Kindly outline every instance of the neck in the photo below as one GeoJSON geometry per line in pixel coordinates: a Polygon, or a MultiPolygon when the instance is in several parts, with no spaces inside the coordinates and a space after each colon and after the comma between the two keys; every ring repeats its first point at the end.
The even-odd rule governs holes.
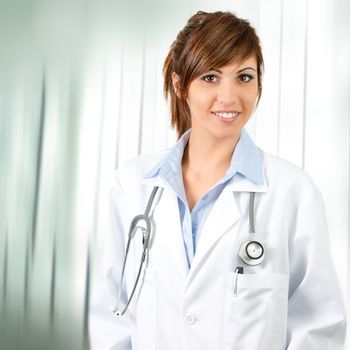
{"type": "Polygon", "coordinates": [[[198,136],[195,132],[191,131],[190,137],[185,149],[182,161],[183,169],[192,173],[206,176],[214,172],[222,171],[226,171],[230,165],[233,153],[236,145],[239,139],[239,135],[236,137],[220,139],[216,138],[204,139],[198,136]]]}

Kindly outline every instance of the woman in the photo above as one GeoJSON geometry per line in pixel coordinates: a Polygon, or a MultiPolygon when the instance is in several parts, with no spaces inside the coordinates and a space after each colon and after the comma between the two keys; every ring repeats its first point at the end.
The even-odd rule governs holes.
{"type": "Polygon", "coordinates": [[[338,350],[343,348],[346,325],[343,301],[330,253],[323,204],[318,190],[311,179],[300,169],[257,148],[244,129],[260,97],[263,61],[258,37],[249,23],[228,12],[198,13],[192,16],[171,47],[164,64],[165,94],[170,97],[172,126],[176,127],[179,138],[173,149],[140,157],[124,166],[116,172],[111,192],[111,221],[107,236],[101,282],[96,288],[91,308],[90,328],[92,349],[193,350],[235,349],[240,350],[317,350],[321,349],[338,350]],[[131,219],[145,211],[151,228],[143,217],[129,229],[131,219]],[[133,238],[128,243],[128,232],[133,238]],[[127,245],[128,257],[124,258],[127,245]],[[107,308],[113,303],[112,312],[107,308]]]}

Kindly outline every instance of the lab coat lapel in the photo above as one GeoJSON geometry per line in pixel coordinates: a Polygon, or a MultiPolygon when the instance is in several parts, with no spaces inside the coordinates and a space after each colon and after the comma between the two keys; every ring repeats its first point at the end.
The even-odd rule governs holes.
{"type": "Polygon", "coordinates": [[[189,284],[201,265],[201,261],[207,256],[220,238],[227,233],[231,231],[234,226],[241,216],[240,212],[235,199],[232,190],[226,187],[217,200],[210,212],[203,226],[199,241],[189,273],[187,280],[187,284],[189,284]]]}
{"type": "Polygon", "coordinates": [[[204,258],[205,259],[215,245],[221,238],[224,235],[230,232],[230,234],[237,234],[239,233],[234,231],[234,227],[242,216],[242,215],[236,201],[235,192],[249,192],[263,193],[268,191],[268,188],[266,178],[264,180],[264,184],[258,185],[245,178],[239,178],[227,185],[224,189],[211,210],[203,226],[198,243],[197,249],[188,275],[186,288],[190,284],[192,280],[198,272],[204,258]]]}

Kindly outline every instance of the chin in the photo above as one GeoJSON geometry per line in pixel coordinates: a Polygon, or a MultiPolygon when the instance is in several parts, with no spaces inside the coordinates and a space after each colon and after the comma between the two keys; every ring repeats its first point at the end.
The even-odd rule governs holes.
{"type": "Polygon", "coordinates": [[[232,130],[227,129],[225,130],[212,130],[211,133],[213,136],[219,139],[224,139],[222,138],[229,139],[234,139],[239,137],[241,133],[241,128],[235,128],[234,130],[230,129],[232,130]]]}

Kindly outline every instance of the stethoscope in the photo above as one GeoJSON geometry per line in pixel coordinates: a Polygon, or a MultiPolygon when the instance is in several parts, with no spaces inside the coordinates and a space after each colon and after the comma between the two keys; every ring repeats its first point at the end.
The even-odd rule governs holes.
{"type": "MultiPolygon", "coordinates": [[[[136,290],[140,277],[143,265],[146,258],[150,240],[151,232],[151,225],[149,215],[156,193],[159,187],[154,187],[148,201],[144,214],[136,215],[131,222],[128,234],[128,239],[123,263],[119,288],[119,294],[116,305],[112,307],[112,312],[119,316],[124,315],[127,310],[136,290]],[[121,299],[122,288],[123,284],[126,264],[131,241],[135,236],[137,229],[140,229],[142,233],[142,237],[143,251],[141,257],[140,263],[135,282],[130,295],[124,308],[121,312],[119,306],[121,299]]],[[[239,250],[239,256],[245,265],[254,266],[261,264],[265,256],[265,250],[263,244],[253,238],[255,234],[255,214],[254,210],[255,192],[250,192],[249,209],[249,223],[250,239],[242,243],[239,250]]]]}

